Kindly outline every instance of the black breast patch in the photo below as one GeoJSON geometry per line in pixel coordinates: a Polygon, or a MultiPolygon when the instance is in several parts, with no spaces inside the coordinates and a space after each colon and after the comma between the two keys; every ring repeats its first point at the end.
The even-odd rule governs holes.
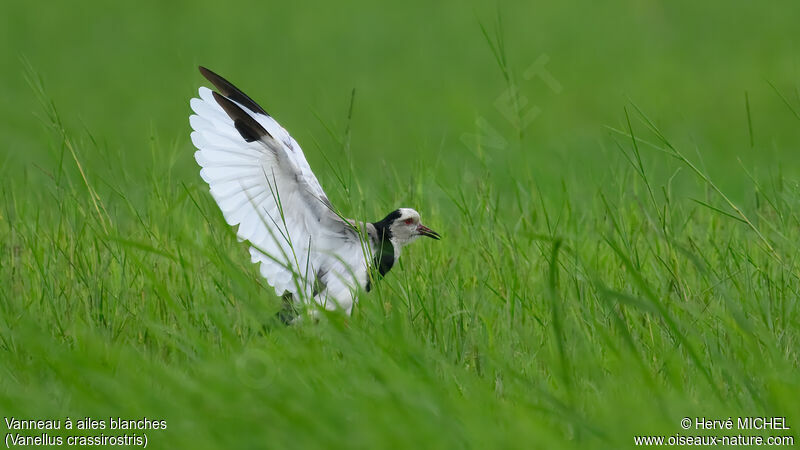
{"type": "MultiPolygon", "coordinates": [[[[391,241],[392,234],[390,228],[391,224],[401,216],[400,211],[396,209],[379,222],[372,223],[377,233],[378,242],[376,246],[377,248],[373,258],[373,267],[377,269],[380,277],[385,276],[393,266],[395,261],[394,247],[391,241]]],[[[371,289],[371,280],[368,278],[366,289],[369,293],[371,289]]]]}

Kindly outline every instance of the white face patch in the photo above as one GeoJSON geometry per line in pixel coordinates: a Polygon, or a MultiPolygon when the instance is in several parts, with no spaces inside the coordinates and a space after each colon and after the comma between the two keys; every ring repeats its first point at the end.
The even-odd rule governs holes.
{"type": "Polygon", "coordinates": [[[392,241],[398,249],[416,240],[419,236],[417,230],[420,223],[420,217],[418,212],[409,208],[400,208],[400,217],[395,220],[390,227],[392,237],[392,241]]]}

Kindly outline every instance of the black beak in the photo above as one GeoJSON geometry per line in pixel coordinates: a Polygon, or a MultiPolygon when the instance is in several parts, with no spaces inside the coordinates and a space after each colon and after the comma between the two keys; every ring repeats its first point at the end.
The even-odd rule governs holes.
{"type": "Polygon", "coordinates": [[[417,230],[418,234],[424,236],[438,240],[442,237],[438,233],[432,230],[421,224],[417,225],[417,230]]]}

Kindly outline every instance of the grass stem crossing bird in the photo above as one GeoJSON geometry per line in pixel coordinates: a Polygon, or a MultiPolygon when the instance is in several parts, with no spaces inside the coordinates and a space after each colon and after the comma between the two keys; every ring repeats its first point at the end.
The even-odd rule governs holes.
{"type": "Polygon", "coordinates": [[[393,267],[404,247],[421,236],[439,239],[440,235],[422,224],[419,213],[409,208],[396,209],[377,222],[363,223],[344,218],[334,210],[296,141],[263,108],[225,79],[201,66],[200,73],[212,83],[216,91],[201,86],[198,98],[191,99],[190,105],[195,114],[190,115],[191,139],[197,150],[194,157],[202,168],[200,173],[229,226],[238,226],[237,238],[249,242],[251,261],[260,265],[260,272],[278,295],[291,300],[294,305],[314,302],[327,309],[341,309],[350,315],[360,290],[370,291],[374,273],[382,277],[393,267]]]}

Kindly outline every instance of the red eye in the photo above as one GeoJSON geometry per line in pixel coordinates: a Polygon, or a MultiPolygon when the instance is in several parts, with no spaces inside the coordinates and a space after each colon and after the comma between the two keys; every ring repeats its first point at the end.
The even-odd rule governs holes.
{"type": "Polygon", "coordinates": [[[407,219],[403,222],[407,225],[411,225],[413,223],[413,219],[409,218],[410,219],[407,219]]]}

